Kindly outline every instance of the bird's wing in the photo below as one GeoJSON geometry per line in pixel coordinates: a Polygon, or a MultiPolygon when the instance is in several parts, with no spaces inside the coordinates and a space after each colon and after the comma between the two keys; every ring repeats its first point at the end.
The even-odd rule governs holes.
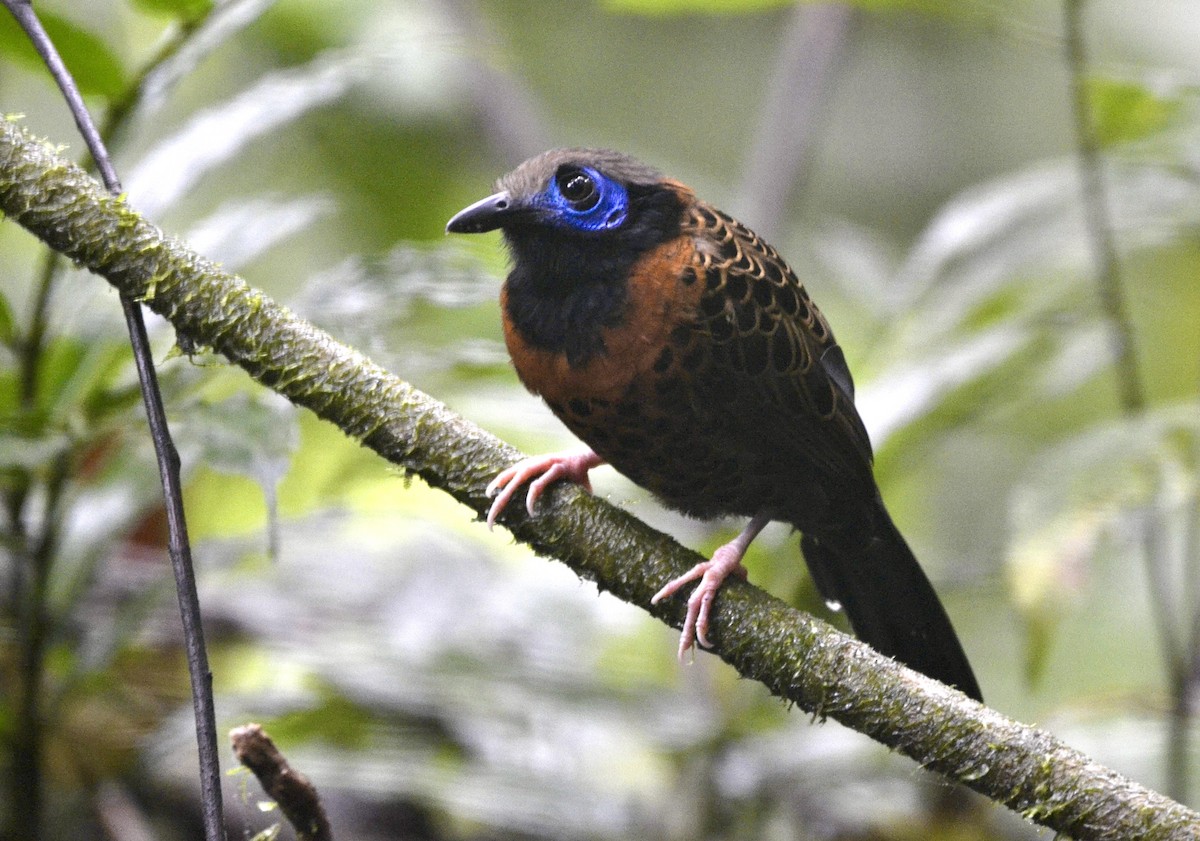
{"type": "Polygon", "coordinates": [[[760,404],[768,406],[779,423],[767,423],[763,433],[794,437],[812,458],[825,462],[829,469],[857,474],[871,464],[872,454],[868,435],[853,404],[854,385],[844,357],[827,323],[790,267],[773,247],[735,219],[699,201],[689,215],[688,228],[696,244],[696,271],[706,286],[699,302],[697,326],[711,342],[713,366],[719,379],[737,383],[760,404]]]}

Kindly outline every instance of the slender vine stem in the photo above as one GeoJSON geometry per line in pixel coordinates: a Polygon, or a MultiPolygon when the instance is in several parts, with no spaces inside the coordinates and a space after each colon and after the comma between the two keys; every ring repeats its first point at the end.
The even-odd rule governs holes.
{"type": "Polygon", "coordinates": [[[12,792],[14,838],[40,838],[44,798],[41,762],[46,733],[43,703],[47,650],[53,626],[49,614],[49,589],[53,564],[61,534],[62,503],[70,468],[70,455],[64,454],[55,460],[46,483],[41,527],[36,540],[28,540],[23,557],[17,559],[29,570],[18,625],[21,653],[21,680],[16,708],[18,724],[15,735],[12,792]]]}
{"type": "Polygon", "coordinates": [[[824,121],[820,119],[823,107],[835,82],[857,18],[857,12],[851,4],[839,3],[796,4],[782,36],[779,52],[761,113],[762,117],[739,190],[740,215],[753,220],[756,228],[769,236],[780,223],[790,195],[805,182],[824,121]]]}
{"type": "MultiPolygon", "coordinates": [[[[1065,50],[1070,82],[1077,163],[1086,230],[1094,262],[1099,301],[1113,345],[1114,367],[1121,411],[1128,419],[1143,415],[1148,401],[1144,380],[1137,360],[1136,333],[1126,294],[1100,145],[1092,113],[1087,78],[1089,65],[1084,27],[1085,0],[1064,0],[1063,13],[1065,50]]],[[[1168,684],[1172,699],[1166,742],[1167,790],[1175,797],[1185,799],[1189,786],[1190,769],[1188,756],[1196,690],[1200,682],[1200,637],[1185,628],[1185,624],[1200,629],[1200,616],[1188,593],[1181,594],[1171,579],[1169,554],[1161,533],[1167,526],[1161,501],[1155,498],[1137,525],[1150,588],[1151,601],[1168,675],[1168,684]],[[1192,610],[1191,622],[1183,623],[1177,613],[1192,610]]],[[[1149,478],[1161,489],[1161,477],[1156,475],[1149,478]]],[[[1186,548],[1195,552],[1194,541],[1186,548]]]]}
{"type": "MultiPolygon", "coordinates": [[[[134,357],[158,465],[168,523],[168,552],[174,569],[191,684],[199,755],[203,821],[206,841],[221,841],[224,837],[222,799],[211,672],[208,663],[184,509],[179,457],[169,430],[140,303],[123,293],[120,299],[134,357]]],[[[59,516],[57,506],[63,488],[52,486],[46,490],[51,501],[43,527],[45,538],[30,558],[33,575],[27,606],[23,695],[18,710],[28,732],[17,738],[14,779],[32,790],[27,796],[13,798],[15,812],[28,820],[15,837],[33,839],[40,837],[42,787],[40,783],[42,721],[40,707],[45,650],[48,585],[59,516]]],[[[3,0],[39,53],[66,100],[93,161],[111,195],[123,192],[103,139],[85,105],[78,88],[28,0],[3,0]]],[[[38,366],[46,325],[46,315],[57,266],[51,257],[45,264],[35,298],[33,317],[23,345],[22,390],[26,404],[32,404],[36,395],[38,366]]],[[[128,97],[119,113],[110,119],[108,130],[114,130],[137,102],[137,94],[128,97]]]]}
{"type": "Polygon", "coordinates": [[[1125,294],[1100,146],[1092,116],[1087,79],[1088,60],[1084,33],[1083,13],[1087,0],[1064,0],[1064,39],[1070,82],[1076,153],[1087,233],[1094,261],[1100,304],[1110,330],[1121,408],[1128,415],[1135,415],[1144,410],[1147,401],[1143,379],[1137,362],[1135,330],[1125,294]]]}

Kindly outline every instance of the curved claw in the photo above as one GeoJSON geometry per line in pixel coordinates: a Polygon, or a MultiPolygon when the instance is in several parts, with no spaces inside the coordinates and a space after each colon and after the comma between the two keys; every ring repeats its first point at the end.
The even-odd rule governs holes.
{"type": "Polygon", "coordinates": [[[732,574],[745,579],[748,573],[741,563],[742,553],[729,544],[718,550],[712,559],[698,564],[684,574],[670,581],[654,595],[650,603],[655,604],[673,595],[685,585],[697,579],[701,580],[689,597],[678,650],[678,658],[683,661],[687,652],[697,644],[706,648],[712,647],[708,635],[715,598],[726,578],[732,574]]]}
{"type": "Polygon", "coordinates": [[[673,595],[690,582],[700,578],[699,583],[689,597],[678,650],[678,657],[682,663],[687,652],[697,644],[706,648],[712,647],[708,635],[715,598],[726,578],[733,575],[746,579],[747,572],[741,561],[749,545],[770,519],[761,513],[751,521],[737,538],[717,550],[711,560],[699,563],[682,575],[668,582],[650,599],[653,605],[673,595]]]}
{"type": "Polygon", "coordinates": [[[526,509],[532,517],[538,500],[549,486],[557,481],[565,479],[578,484],[588,491],[592,490],[588,473],[591,469],[604,463],[598,455],[590,450],[571,451],[526,458],[498,474],[486,488],[485,493],[495,498],[489,510],[486,521],[490,529],[521,486],[529,483],[526,499],[526,509]]]}

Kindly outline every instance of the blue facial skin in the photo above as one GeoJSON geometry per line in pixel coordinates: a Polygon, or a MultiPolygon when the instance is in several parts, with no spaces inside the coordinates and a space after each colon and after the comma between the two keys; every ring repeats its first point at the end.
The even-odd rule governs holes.
{"type": "Polygon", "coordinates": [[[535,198],[535,202],[545,213],[546,220],[555,226],[590,233],[600,232],[619,227],[625,220],[628,212],[629,198],[626,188],[592,168],[584,166],[581,171],[591,178],[599,197],[591,207],[580,210],[562,194],[558,177],[552,178],[546,189],[535,198]]]}

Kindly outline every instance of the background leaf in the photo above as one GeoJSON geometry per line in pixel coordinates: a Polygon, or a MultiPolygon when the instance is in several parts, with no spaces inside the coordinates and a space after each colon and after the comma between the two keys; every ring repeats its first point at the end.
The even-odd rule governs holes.
{"type": "MultiPolygon", "coordinates": [[[[127,84],[127,75],[121,60],[101,38],[63,16],[39,8],[39,18],[83,94],[115,97],[127,84]]],[[[44,65],[13,17],[6,13],[0,16],[0,52],[29,68],[40,70],[44,65]]]]}
{"type": "Polygon", "coordinates": [[[213,6],[213,0],[133,0],[134,4],[140,9],[150,13],[168,15],[188,20],[197,18],[211,10],[213,6]]]}
{"type": "Polygon", "coordinates": [[[1095,136],[1100,146],[1105,147],[1144,139],[1166,129],[1181,112],[1183,104],[1179,97],[1163,96],[1134,81],[1097,77],[1087,80],[1087,94],[1095,136]]]}

